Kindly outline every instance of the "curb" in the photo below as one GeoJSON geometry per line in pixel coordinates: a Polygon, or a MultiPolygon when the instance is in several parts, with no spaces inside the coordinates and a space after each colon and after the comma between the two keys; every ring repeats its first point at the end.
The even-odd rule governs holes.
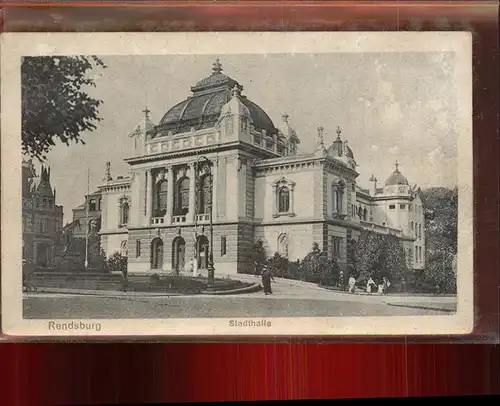
{"type": "Polygon", "coordinates": [[[397,307],[410,308],[424,310],[438,311],[443,312],[452,313],[456,313],[456,310],[452,309],[448,309],[436,307],[426,306],[413,305],[397,304],[390,303],[386,302],[387,305],[397,307]]]}
{"type": "Polygon", "coordinates": [[[39,288],[34,292],[25,292],[28,293],[37,293],[51,293],[72,294],[76,294],[88,296],[100,296],[121,298],[132,297],[158,297],[181,296],[213,295],[226,295],[244,293],[251,293],[259,291],[262,289],[261,284],[254,284],[250,286],[242,288],[224,291],[216,291],[212,292],[208,291],[202,291],[198,294],[194,293],[190,294],[180,293],[141,292],[126,292],[102,290],[88,290],[49,288],[39,288]]]}
{"type": "Polygon", "coordinates": [[[258,284],[256,283],[252,285],[251,286],[237,289],[222,291],[215,291],[211,292],[207,290],[202,291],[200,294],[203,295],[227,295],[245,293],[253,293],[262,290],[262,287],[260,283],[258,284]]]}
{"type": "Polygon", "coordinates": [[[94,296],[117,297],[142,297],[147,296],[156,297],[179,296],[186,296],[185,294],[173,293],[140,292],[124,292],[113,290],[114,291],[102,290],[86,290],[64,289],[39,288],[34,292],[26,292],[29,293],[35,293],[34,297],[38,293],[50,293],[73,294],[77,294],[85,296],[94,296]]]}

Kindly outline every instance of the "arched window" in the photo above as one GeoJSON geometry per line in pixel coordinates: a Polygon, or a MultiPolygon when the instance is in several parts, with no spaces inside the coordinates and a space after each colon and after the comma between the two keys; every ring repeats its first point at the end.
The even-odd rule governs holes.
{"type": "Polygon", "coordinates": [[[277,251],[279,255],[287,257],[288,255],[288,237],[286,233],[281,233],[278,237],[277,251]]]}
{"type": "Polygon", "coordinates": [[[363,220],[366,221],[367,221],[368,217],[368,213],[366,208],[364,208],[363,213],[363,220]]]}
{"type": "Polygon", "coordinates": [[[163,180],[157,184],[156,193],[156,211],[155,216],[160,217],[164,216],[166,212],[168,203],[167,193],[168,187],[168,180],[163,180]]]}
{"type": "Polygon", "coordinates": [[[183,215],[188,213],[189,207],[189,190],[190,178],[184,177],[178,181],[177,186],[177,200],[176,198],[177,204],[176,211],[179,215],[183,215]]]}
{"type": "Polygon", "coordinates": [[[206,174],[201,178],[200,187],[200,192],[199,196],[200,196],[199,207],[198,214],[207,214],[210,212],[210,208],[212,203],[212,196],[211,183],[210,174],[206,174]]]}
{"type": "Polygon", "coordinates": [[[289,211],[290,207],[290,192],[288,187],[284,186],[278,190],[278,212],[281,213],[285,213],[289,211]]]}
{"type": "Polygon", "coordinates": [[[346,214],[344,212],[344,194],[345,184],[341,181],[333,184],[332,187],[332,213],[334,216],[346,214]]]}
{"type": "Polygon", "coordinates": [[[283,177],[282,178],[273,183],[273,217],[286,216],[295,216],[294,209],[294,205],[295,183],[283,177]]]}
{"type": "Polygon", "coordinates": [[[120,253],[123,256],[128,256],[128,245],[126,240],[125,240],[121,242],[120,253]]]}
{"type": "Polygon", "coordinates": [[[125,225],[128,224],[129,218],[129,204],[127,199],[122,199],[120,205],[120,223],[121,225],[125,225]]]}

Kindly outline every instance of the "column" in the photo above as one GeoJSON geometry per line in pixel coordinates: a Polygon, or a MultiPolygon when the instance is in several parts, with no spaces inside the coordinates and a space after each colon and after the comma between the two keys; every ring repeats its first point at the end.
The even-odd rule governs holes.
{"type": "Polygon", "coordinates": [[[150,168],[147,172],[147,177],[146,198],[146,225],[150,225],[151,221],[152,209],[152,201],[153,193],[152,195],[153,181],[152,171],[150,168]]]}
{"type": "Polygon", "coordinates": [[[107,229],[108,227],[107,213],[108,205],[108,195],[103,193],[102,196],[101,215],[101,229],[107,229]]]}
{"type": "Polygon", "coordinates": [[[167,177],[167,207],[166,220],[167,224],[171,224],[172,223],[172,219],[174,202],[174,187],[175,189],[174,180],[174,170],[173,166],[171,166],[166,169],[168,170],[167,177]]]}
{"type": "Polygon", "coordinates": [[[195,214],[196,190],[196,184],[197,180],[196,177],[195,164],[190,164],[189,185],[189,206],[187,218],[187,222],[194,222],[195,217],[196,213],[195,214]]]}
{"type": "Polygon", "coordinates": [[[217,207],[218,195],[217,190],[218,190],[217,186],[218,182],[218,171],[219,167],[218,163],[218,159],[213,160],[213,165],[211,169],[212,171],[213,178],[212,189],[211,194],[212,192],[212,217],[213,215],[212,221],[215,221],[218,217],[218,211],[217,207]]]}
{"type": "Polygon", "coordinates": [[[272,213],[273,217],[276,217],[278,213],[278,209],[277,200],[278,199],[277,188],[276,184],[273,184],[272,189],[272,213]]]}

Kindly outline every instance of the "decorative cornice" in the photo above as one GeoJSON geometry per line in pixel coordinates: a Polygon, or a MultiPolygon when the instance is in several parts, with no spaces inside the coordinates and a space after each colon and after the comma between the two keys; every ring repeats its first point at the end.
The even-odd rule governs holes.
{"type": "Polygon", "coordinates": [[[223,143],[215,143],[212,145],[207,145],[174,151],[164,152],[136,157],[127,158],[123,160],[131,165],[135,165],[143,163],[165,160],[170,160],[174,158],[185,157],[196,157],[196,155],[204,155],[212,153],[218,153],[226,151],[235,150],[233,149],[246,151],[252,155],[262,156],[263,155],[270,157],[276,156],[276,153],[259,147],[247,142],[239,140],[223,143]]]}
{"type": "Polygon", "coordinates": [[[260,161],[255,164],[256,173],[261,174],[267,174],[276,172],[293,170],[319,168],[323,168],[331,172],[339,174],[339,172],[347,177],[354,179],[359,175],[357,172],[347,167],[341,163],[327,156],[320,156],[320,157],[308,154],[298,155],[274,158],[260,161]]]}
{"type": "Polygon", "coordinates": [[[111,191],[116,192],[125,191],[129,191],[131,187],[131,181],[132,180],[128,179],[128,183],[124,183],[119,185],[103,185],[98,187],[100,191],[111,191]]]}

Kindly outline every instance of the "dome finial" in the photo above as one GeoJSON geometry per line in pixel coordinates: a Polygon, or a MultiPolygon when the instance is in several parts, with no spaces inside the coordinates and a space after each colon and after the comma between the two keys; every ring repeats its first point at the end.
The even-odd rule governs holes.
{"type": "Polygon", "coordinates": [[[215,62],[213,64],[213,69],[212,67],[213,74],[219,74],[221,73],[223,69],[222,68],[222,64],[220,62],[219,58],[217,57],[215,62]]]}
{"type": "Polygon", "coordinates": [[[147,105],[146,105],[144,110],[141,111],[144,113],[146,118],[149,118],[149,113],[152,112],[148,109],[147,105]]]}
{"type": "Polygon", "coordinates": [[[336,129],[337,137],[337,139],[340,139],[341,129],[338,125],[337,127],[337,131],[336,129]]]}
{"type": "Polygon", "coordinates": [[[395,166],[395,172],[399,172],[399,168],[398,170],[399,166],[399,163],[396,159],[395,166]]]}
{"type": "Polygon", "coordinates": [[[289,114],[288,116],[287,112],[284,112],[282,116],[283,121],[286,123],[288,123],[289,114]]]}

